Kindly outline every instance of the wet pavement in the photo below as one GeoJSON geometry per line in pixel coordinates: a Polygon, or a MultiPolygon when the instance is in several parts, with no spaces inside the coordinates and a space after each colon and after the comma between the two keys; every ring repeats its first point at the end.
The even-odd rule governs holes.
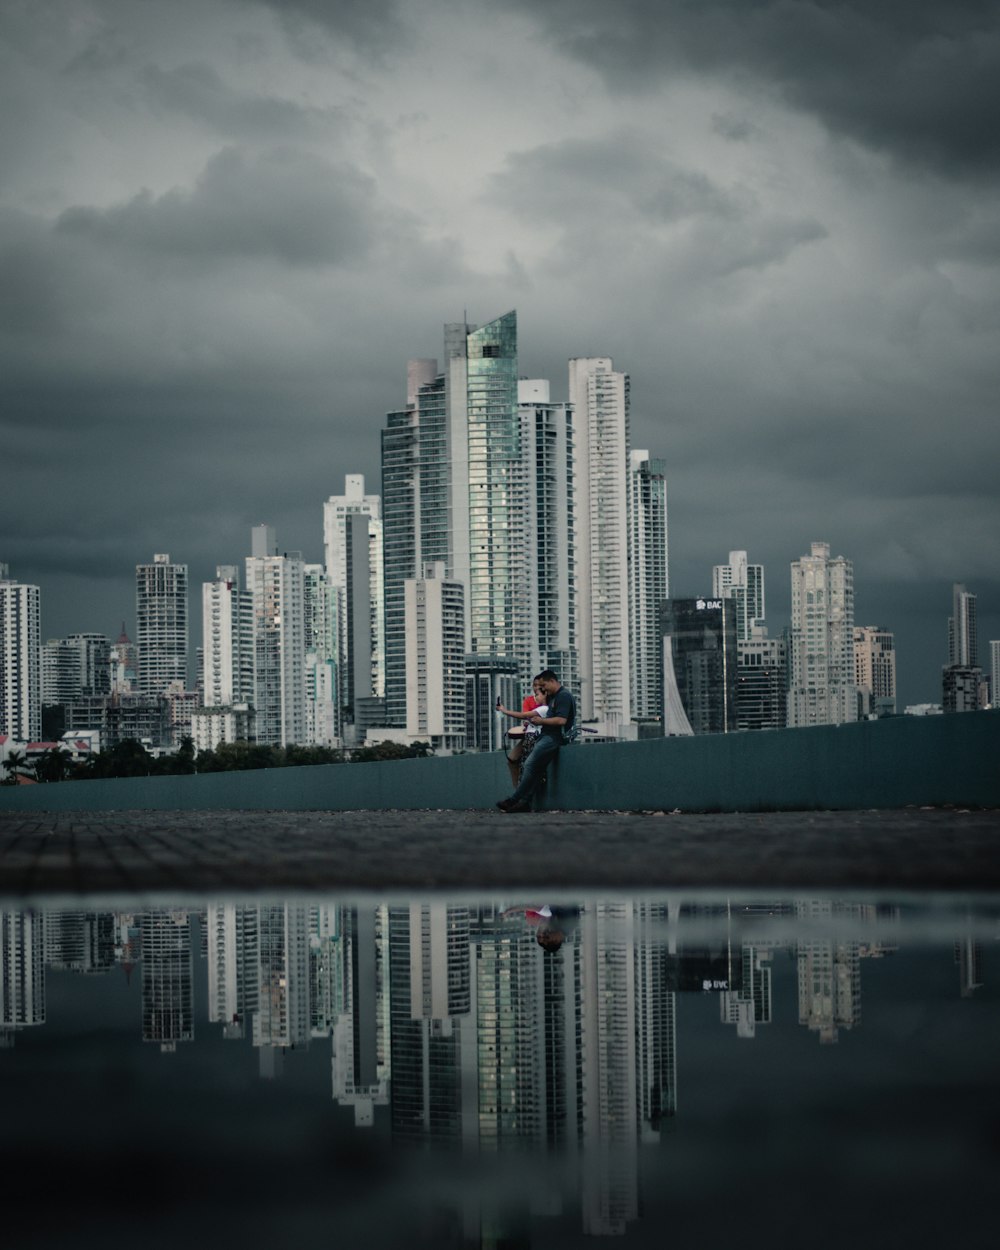
{"type": "Polygon", "coordinates": [[[494,811],[225,812],[0,813],[0,898],[27,898],[38,895],[155,892],[209,893],[221,889],[251,891],[508,889],[522,887],[561,889],[703,887],[809,887],[992,891],[1000,888],[1000,812],[995,810],[909,809],[897,811],[701,814],[673,812],[564,812],[506,816],[494,811]]]}

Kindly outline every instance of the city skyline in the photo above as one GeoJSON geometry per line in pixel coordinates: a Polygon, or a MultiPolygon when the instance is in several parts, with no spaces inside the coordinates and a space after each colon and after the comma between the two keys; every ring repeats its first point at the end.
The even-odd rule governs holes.
{"type": "Polygon", "coordinates": [[[211,580],[218,564],[242,564],[253,524],[272,524],[284,548],[322,561],[322,504],[353,472],[379,483],[378,426],[404,400],[400,364],[439,353],[438,327],[463,311],[475,322],[518,308],[523,375],[550,379],[559,404],[569,357],[606,354],[631,378],[631,443],[664,460],[669,488],[671,593],[707,595],[713,566],[743,548],[767,569],[771,634],[790,621],[788,566],[818,540],[855,564],[856,620],[895,632],[900,705],[939,699],[953,582],[978,595],[981,646],[1000,636],[1000,578],[994,552],[998,521],[996,194],[997,14],[974,2],[906,6],[698,6],[493,3],[488,54],[481,49],[486,7],[380,3],[364,10],[213,0],[164,13],[111,0],[56,3],[4,13],[0,52],[5,94],[0,242],[6,300],[0,323],[1,484],[6,504],[0,556],[20,582],[41,587],[42,638],[134,629],[134,568],[161,551],[188,567],[191,586],[211,580]]]}

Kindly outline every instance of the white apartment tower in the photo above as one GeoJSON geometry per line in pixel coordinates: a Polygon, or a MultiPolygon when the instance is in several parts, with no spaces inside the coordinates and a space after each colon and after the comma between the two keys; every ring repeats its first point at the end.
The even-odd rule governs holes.
{"type": "Polygon", "coordinates": [[[576,633],[577,624],[574,523],[574,452],[572,410],[569,404],[551,402],[549,380],[533,379],[518,382],[518,398],[523,479],[526,504],[523,515],[524,543],[528,558],[527,585],[517,600],[528,621],[517,633],[525,633],[529,654],[520,661],[522,678],[550,667],[558,674],[562,683],[575,692],[578,684],[576,633]]]}
{"type": "Polygon", "coordinates": [[[828,543],[813,542],[810,553],[791,564],[790,685],[788,699],[788,723],[790,727],[843,723],[857,720],[857,694],[854,671],[854,599],[852,562],[841,556],[831,558],[828,543]]]}
{"type": "Polygon", "coordinates": [[[281,746],[307,742],[305,691],[304,565],[300,553],[278,555],[273,527],[261,525],[252,530],[252,554],[246,558],[246,583],[253,602],[254,664],[254,704],[256,711],[256,736],[259,743],[281,746]]]}
{"type": "Polygon", "coordinates": [[[669,596],[667,493],[664,460],[651,459],[647,450],[634,450],[629,453],[628,497],[628,586],[629,653],[631,657],[632,717],[649,721],[661,714],[662,654],[660,627],[660,606],[669,596]]]}
{"type": "Polygon", "coordinates": [[[973,668],[978,665],[977,613],[977,596],[967,591],[965,585],[956,583],[953,587],[953,612],[949,620],[949,663],[953,666],[973,668]]]}
{"type": "Polygon", "coordinates": [[[0,734],[22,741],[37,741],[41,736],[41,693],[40,591],[37,586],[18,583],[10,578],[8,566],[0,563],[0,734]]]}
{"type": "Polygon", "coordinates": [[[466,714],[464,597],[462,583],[446,578],[444,562],[436,562],[425,566],[423,578],[406,579],[404,586],[406,633],[406,728],[408,736],[431,742],[435,748],[462,749],[465,744],[466,714]]]}
{"type": "Polygon", "coordinates": [[[195,710],[192,719],[192,733],[196,750],[214,750],[220,743],[246,740],[252,736],[252,708],[254,701],[254,667],[253,600],[249,592],[241,590],[238,571],[234,565],[217,566],[215,580],[202,585],[203,665],[203,707],[195,710]]]}
{"type": "Polygon", "coordinates": [[[573,358],[569,363],[569,399],[573,409],[576,464],[576,531],[578,631],[580,666],[579,708],[581,719],[603,721],[610,729],[632,720],[628,607],[629,595],[628,576],[629,376],[614,370],[610,357],[573,358]]]}
{"type": "Polygon", "coordinates": [[[749,564],[746,551],[730,551],[728,564],[713,566],[713,598],[728,598],[733,599],[736,609],[737,641],[741,642],[762,635],[762,628],[765,615],[764,572],[762,564],[749,564]]]}
{"type": "Polygon", "coordinates": [[[306,564],[304,571],[307,739],[311,745],[332,746],[339,744],[341,731],[338,686],[338,668],[339,610],[342,594],[340,588],[333,586],[322,564],[306,564]]]}
{"type": "Polygon", "coordinates": [[[164,695],[171,684],[179,682],[181,690],[187,687],[188,627],[188,565],[171,563],[169,554],[155,554],[151,564],[136,565],[136,608],[137,614],[138,692],[150,699],[164,695]]]}
{"type": "Polygon", "coordinates": [[[353,708],[356,698],[383,697],[385,692],[385,651],[383,537],[380,496],[365,493],[365,480],[362,474],[347,474],[344,495],[331,496],[324,505],[324,541],[326,574],[330,585],[338,591],[338,660],[341,706],[353,708]]]}

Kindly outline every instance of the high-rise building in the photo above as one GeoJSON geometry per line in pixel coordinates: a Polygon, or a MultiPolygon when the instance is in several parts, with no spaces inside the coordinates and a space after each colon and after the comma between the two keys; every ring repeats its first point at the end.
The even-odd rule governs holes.
{"type": "Polygon", "coordinates": [[[632,716],[639,720],[659,719],[662,715],[662,652],[659,617],[662,604],[669,596],[667,496],[664,460],[651,459],[647,450],[634,450],[629,453],[628,501],[629,540],[628,545],[629,623],[632,694],[632,716]]]}
{"type": "Polygon", "coordinates": [[[5,1037],[22,1028],[45,1023],[46,1013],[45,980],[44,917],[40,909],[29,908],[21,910],[0,910],[0,1048],[5,1037]]]}
{"type": "Polygon", "coordinates": [[[304,568],[300,553],[278,554],[273,527],[261,525],[252,530],[252,554],[246,558],[246,583],[253,602],[254,662],[254,705],[256,713],[256,738],[259,743],[280,746],[305,742],[307,738],[305,659],[304,568]]]}
{"type": "Polygon", "coordinates": [[[425,567],[423,577],[405,580],[404,591],[407,648],[406,653],[407,701],[406,731],[409,736],[429,741],[437,749],[462,749],[465,745],[466,713],[464,603],[463,586],[456,581],[446,579],[444,562],[436,562],[425,567]]]}
{"type": "Polygon", "coordinates": [[[136,688],[138,662],[135,644],[129,638],[123,621],[121,631],[111,650],[109,662],[111,671],[111,692],[115,694],[132,693],[136,688]]]}
{"type": "Polygon", "coordinates": [[[990,650],[990,662],[991,666],[990,673],[990,686],[991,706],[995,709],[1000,708],[1000,640],[991,640],[989,644],[990,650]]]}
{"type": "Polygon", "coordinates": [[[340,702],[338,687],[338,662],[341,590],[332,584],[322,565],[307,564],[304,568],[304,590],[307,738],[310,745],[333,746],[339,742],[341,733],[340,702]]]}
{"type": "Polygon", "coordinates": [[[857,720],[857,693],[854,677],[854,595],[852,562],[840,556],[831,559],[829,544],[814,541],[810,554],[791,564],[790,685],[788,703],[788,723],[791,727],[852,722],[857,720]]]}
{"type": "Polygon", "coordinates": [[[764,573],[762,564],[749,564],[746,551],[730,551],[728,564],[713,567],[713,598],[728,598],[733,600],[736,611],[737,634],[738,642],[759,635],[765,614],[764,573]]]}
{"type": "Polygon", "coordinates": [[[893,633],[876,626],[862,626],[854,628],[855,682],[858,690],[860,718],[866,718],[894,715],[896,710],[896,659],[893,633]]]}
{"type": "Polygon", "coordinates": [[[668,599],[661,606],[661,622],[663,677],[664,734],[668,736],[730,732],[736,728],[735,703],[737,680],[737,648],[735,610],[728,599],[668,599]]]}
{"type": "Polygon", "coordinates": [[[967,591],[965,585],[957,583],[953,585],[953,612],[948,622],[949,634],[949,664],[972,668],[978,666],[977,611],[977,596],[967,591]]]}
{"type": "Polygon", "coordinates": [[[41,680],[40,591],[37,586],[20,583],[10,578],[8,565],[0,563],[0,734],[22,741],[37,741],[41,736],[42,685],[41,680]]]}
{"type": "Polygon", "coordinates": [[[330,585],[338,591],[337,661],[342,709],[350,709],[351,720],[356,699],[383,698],[385,693],[384,581],[383,566],[383,527],[380,496],[365,493],[365,480],[362,474],[347,474],[344,495],[331,496],[324,505],[324,540],[326,573],[330,585]]]}
{"type": "Polygon", "coordinates": [[[577,494],[575,507],[579,669],[579,712],[582,720],[602,722],[611,730],[632,720],[628,608],[628,516],[629,376],[615,370],[609,357],[574,358],[569,361],[569,400],[573,410],[577,494]]]}
{"type": "Polygon", "coordinates": [[[524,679],[549,667],[559,675],[562,684],[575,691],[578,682],[575,526],[575,461],[571,405],[551,402],[549,381],[542,379],[520,380],[518,390],[525,500],[523,541],[527,552],[527,585],[515,589],[519,608],[527,617],[526,637],[529,655],[520,659],[524,679]]]}
{"type": "Polygon", "coordinates": [[[254,732],[252,711],[254,699],[254,620],[252,595],[240,587],[238,570],[234,565],[217,566],[215,581],[202,584],[203,663],[202,705],[194,710],[192,717],[192,736],[197,750],[213,750],[221,743],[252,739],[254,732]]]}
{"type": "Polygon", "coordinates": [[[426,564],[444,562],[448,579],[462,585],[465,595],[465,650],[486,656],[515,657],[526,672],[530,664],[532,634],[527,544],[523,538],[527,513],[518,392],[516,313],[510,312],[478,328],[463,322],[445,325],[445,368],[440,374],[433,359],[409,362],[406,408],[388,415],[382,441],[385,570],[386,690],[387,720],[393,724],[405,723],[407,686],[404,582],[419,577],[426,564]]]}
{"type": "Polygon", "coordinates": [[[771,638],[760,636],[737,641],[736,728],[742,730],[784,728],[787,722],[787,647],[785,638],[771,638]]]}
{"type": "Polygon", "coordinates": [[[977,710],[985,703],[981,670],[978,661],[977,616],[977,596],[967,591],[964,584],[956,583],[953,587],[953,612],[948,622],[949,642],[949,663],[942,671],[942,708],[944,712],[964,712],[977,710]]]}
{"type": "Polygon", "coordinates": [[[498,749],[502,744],[505,732],[511,722],[497,713],[497,701],[508,707],[517,707],[521,700],[521,683],[518,665],[515,657],[499,658],[470,653],[465,656],[466,702],[466,749],[484,751],[498,749]]]}
{"type": "Polygon", "coordinates": [[[151,564],[136,565],[136,603],[137,613],[138,693],[148,697],[163,695],[172,682],[181,682],[181,688],[186,688],[189,632],[188,619],[188,565],[171,563],[169,554],[155,554],[151,564]]]}
{"type": "Polygon", "coordinates": [[[175,1053],[178,1042],[191,1042],[194,1037],[194,984],[190,916],[186,911],[160,909],[145,913],[141,921],[142,981],[142,1037],[144,1042],[158,1042],[163,1053],[175,1053]]]}
{"type": "Polygon", "coordinates": [[[78,649],[66,639],[48,639],[41,649],[41,695],[43,707],[63,705],[81,696],[81,690],[78,649]]]}

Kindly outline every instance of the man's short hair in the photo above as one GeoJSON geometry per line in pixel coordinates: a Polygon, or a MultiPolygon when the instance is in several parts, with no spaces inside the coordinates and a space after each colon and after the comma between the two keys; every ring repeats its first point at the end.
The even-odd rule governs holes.
{"type": "Polygon", "coordinates": [[[538,674],[536,680],[553,681],[558,681],[559,679],[556,673],[550,669],[546,669],[538,674]]]}

